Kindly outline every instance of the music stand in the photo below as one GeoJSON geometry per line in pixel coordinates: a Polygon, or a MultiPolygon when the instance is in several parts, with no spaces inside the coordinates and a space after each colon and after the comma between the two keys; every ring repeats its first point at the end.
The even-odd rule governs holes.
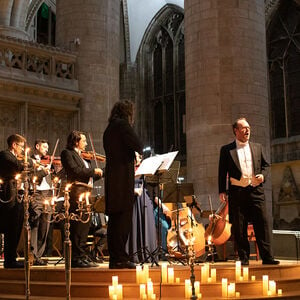
{"type": "Polygon", "coordinates": [[[194,194],[193,184],[191,183],[166,183],[164,187],[165,194],[164,197],[164,201],[165,203],[169,202],[177,204],[176,205],[176,226],[177,246],[177,251],[181,252],[182,254],[182,249],[180,249],[179,240],[179,203],[181,203],[185,202],[185,201],[184,197],[190,195],[194,194]]]}

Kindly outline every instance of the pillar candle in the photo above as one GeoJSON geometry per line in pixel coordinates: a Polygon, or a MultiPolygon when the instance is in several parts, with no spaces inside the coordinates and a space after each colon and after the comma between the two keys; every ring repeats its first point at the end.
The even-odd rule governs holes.
{"type": "Polygon", "coordinates": [[[251,276],[251,281],[255,281],[256,280],[256,276],[254,275],[251,276]]]}
{"type": "Polygon", "coordinates": [[[161,268],[161,275],[162,283],[167,283],[167,263],[162,263],[161,268]]]}
{"type": "Polygon", "coordinates": [[[275,296],[276,294],[276,282],[274,280],[270,280],[269,283],[269,289],[271,293],[271,296],[275,296]]]}
{"type": "Polygon", "coordinates": [[[118,284],[118,276],[112,276],[112,284],[115,288],[118,284]]]}
{"type": "Polygon", "coordinates": [[[148,280],[147,286],[147,290],[148,298],[152,299],[151,298],[153,293],[153,283],[149,281],[148,280]]]}
{"type": "Polygon", "coordinates": [[[243,280],[248,281],[249,275],[249,268],[248,267],[244,267],[243,270],[243,280]]]}
{"type": "Polygon", "coordinates": [[[109,286],[109,299],[113,299],[112,298],[114,294],[115,290],[114,286],[109,286]]]}
{"type": "Polygon", "coordinates": [[[267,296],[268,294],[268,280],[269,282],[268,278],[268,275],[263,275],[262,280],[263,278],[263,296],[267,296]]]}
{"type": "Polygon", "coordinates": [[[241,271],[241,261],[236,261],[235,266],[236,264],[235,272],[236,282],[240,281],[241,271]]]}
{"type": "Polygon", "coordinates": [[[235,297],[235,283],[230,283],[228,287],[228,297],[235,297]]]}
{"type": "Polygon", "coordinates": [[[195,291],[195,295],[198,295],[200,292],[200,281],[195,281],[194,284],[195,291]]]}
{"type": "Polygon", "coordinates": [[[180,278],[178,277],[177,276],[175,281],[176,283],[180,283],[180,278]]]}
{"type": "Polygon", "coordinates": [[[174,268],[168,268],[168,283],[174,283],[174,268]]]}
{"type": "Polygon", "coordinates": [[[202,299],[202,294],[200,293],[198,294],[197,295],[197,300],[200,299],[202,299]]]}
{"type": "Polygon", "coordinates": [[[214,283],[216,282],[216,270],[217,269],[213,268],[211,270],[211,282],[214,283]]]}
{"type": "Polygon", "coordinates": [[[146,293],[146,285],[144,284],[140,284],[140,299],[143,299],[143,295],[147,294],[146,293]]]}
{"type": "Polygon", "coordinates": [[[223,298],[227,298],[227,282],[228,282],[227,278],[222,278],[222,296],[223,298]]]}
{"type": "Polygon", "coordinates": [[[118,284],[117,287],[117,299],[120,300],[118,299],[123,299],[123,289],[121,284],[118,284]]]}
{"type": "Polygon", "coordinates": [[[235,294],[235,298],[240,298],[240,292],[236,292],[235,294]]]}
{"type": "Polygon", "coordinates": [[[140,265],[137,265],[136,268],[136,283],[140,283],[140,279],[142,268],[140,265]]]}
{"type": "Polygon", "coordinates": [[[281,297],[282,293],[282,289],[278,289],[278,293],[277,291],[278,295],[280,295],[281,297]]]}
{"type": "Polygon", "coordinates": [[[186,279],[185,282],[185,298],[190,298],[189,293],[189,288],[191,284],[191,283],[190,279],[186,279]]]}
{"type": "Polygon", "coordinates": [[[145,282],[147,282],[149,278],[149,266],[148,265],[144,265],[143,267],[144,277],[145,282]]]}

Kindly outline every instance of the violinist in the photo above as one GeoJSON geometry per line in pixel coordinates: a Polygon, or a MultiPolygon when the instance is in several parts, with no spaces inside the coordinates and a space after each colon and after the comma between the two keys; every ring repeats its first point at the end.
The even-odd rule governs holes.
{"type": "Polygon", "coordinates": [[[26,139],[22,136],[18,134],[13,134],[7,138],[8,149],[0,152],[0,177],[2,181],[0,196],[0,232],[4,233],[4,268],[23,268],[24,264],[16,260],[17,254],[17,247],[20,237],[22,228],[24,213],[23,205],[21,199],[19,199],[17,189],[16,175],[21,173],[24,168],[23,161],[17,159],[22,154],[24,150],[26,139]]]}
{"type": "Polygon", "coordinates": [[[245,118],[238,118],[232,126],[235,140],[231,143],[222,147],[220,152],[219,169],[219,197],[222,202],[227,201],[226,186],[228,185],[229,214],[232,225],[234,237],[242,265],[249,265],[249,259],[250,249],[247,232],[248,220],[253,223],[256,239],[263,264],[278,265],[279,261],[273,259],[269,233],[269,229],[265,211],[265,206],[264,183],[268,171],[269,165],[263,153],[261,144],[249,142],[251,129],[249,124],[245,118]]]}
{"type": "Polygon", "coordinates": [[[46,261],[41,259],[45,249],[46,245],[47,238],[49,230],[51,216],[50,212],[44,212],[44,203],[46,199],[50,202],[52,195],[52,175],[51,168],[50,164],[45,165],[40,163],[48,153],[49,145],[47,140],[41,139],[35,140],[34,152],[32,157],[36,162],[36,166],[34,170],[34,175],[36,178],[36,182],[37,184],[35,193],[30,204],[29,212],[30,214],[29,221],[31,229],[31,247],[34,260],[33,261],[33,265],[47,265],[46,261]]]}
{"type": "MultiPolygon", "coordinates": [[[[87,145],[86,137],[84,133],[79,131],[74,130],[69,135],[67,139],[67,147],[61,152],[61,161],[66,177],[67,182],[72,184],[70,191],[70,212],[76,213],[76,209],[78,208],[77,203],[80,194],[87,191],[87,188],[83,185],[80,186],[75,184],[75,180],[86,185],[88,184],[92,185],[94,181],[100,179],[103,175],[102,169],[98,168],[91,168],[91,162],[82,158],[81,154],[85,149],[87,145]]],[[[98,266],[88,256],[86,252],[86,242],[90,226],[90,222],[84,223],[72,220],[70,222],[70,237],[72,244],[72,255],[71,266],[75,268],[88,268],[98,266]]]]}

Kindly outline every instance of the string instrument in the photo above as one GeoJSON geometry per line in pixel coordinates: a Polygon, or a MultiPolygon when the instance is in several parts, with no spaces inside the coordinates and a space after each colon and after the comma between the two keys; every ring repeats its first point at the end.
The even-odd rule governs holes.
{"type": "Polygon", "coordinates": [[[173,253],[176,247],[180,248],[185,249],[189,244],[190,239],[193,238],[194,242],[194,249],[196,257],[198,257],[205,253],[205,247],[204,228],[202,224],[196,221],[192,212],[189,207],[184,206],[183,208],[176,210],[178,216],[173,214],[173,225],[168,233],[167,240],[168,247],[169,253],[178,256],[178,253],[173,253]],[[191,234],[191,228],[192,230],[192,237],[191,234]],[[178,237],[177,234],[177,229],[178,231],[178,237]],[[176,218],[178,221],[178,226],[176,218]],[[177,240],[179,242],[179,246],[178,244],[177,240]]]}
{"type": "Polygon", "coordinates": [[[53,165],[55,168],[55,166],[60,167],[62,166],[61,159],[58,155],[58,157],[53,157],[53,159],[51,159],[52,157],[48,155],[47,155],[43,157],[42,157],[40,161],[40,163],[42,166],[53,165]]]}
{"type": "Polygon", "coordinates": [[[205,231],[205,237],[207,241],[210,241],[214,243],[214,245],[221,245],[223,244],[230,238],[231,234],[231,226],[232,226],[229,222],[228,205],[228,201],[224,201],[219,207],[216,212],[211,215],[210,216],[210,221],[208,226],[205,231]]]}
{"type": "Polygon", "coordinates": [[[83,159],[92,160],[96,159],[96,161],[103,162],[105,162],[106,158],[105,156],[97,153],[95,153],[92,151],[82,151],[81,154],[81,156],[83,159]]]}

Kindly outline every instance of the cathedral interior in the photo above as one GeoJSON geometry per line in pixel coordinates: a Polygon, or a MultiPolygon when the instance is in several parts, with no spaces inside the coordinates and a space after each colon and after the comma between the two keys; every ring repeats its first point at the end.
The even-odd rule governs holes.
{"type": "Polygon", "coordinates": [[[134,0],[87,1],[75,0],[0,0],[0,148],[6,149],[6,138],[13,133],[21,133],[32,144],[37,137],[49,140],[51,149],[59,138],[58,153],[65,147],[67,134],[75,128],[92,134],[97,152],[103,152],[102,137],[111,108],[116,101],[130,99],[136,104],[135,128],[146,146],[150,146],[152,152],[158,154],[178,150],[177,160],[181,162],[181,173],[185,181],[193,184],[196,197],[204,210],[208,208],[208,195],[212,197],[215,207],[218,201],[217,186],[218,161],[220,146],[233,140],[231,125],[238,117],[245,116],[253,128],[252,140],[263,144],[268,158],[272,164],[272,175],[267,185],[268,211],[275,230],[299,230],[300,224],[300,0],[228,0],[220,1],[158,0],[154,1],[134,0]]]}

